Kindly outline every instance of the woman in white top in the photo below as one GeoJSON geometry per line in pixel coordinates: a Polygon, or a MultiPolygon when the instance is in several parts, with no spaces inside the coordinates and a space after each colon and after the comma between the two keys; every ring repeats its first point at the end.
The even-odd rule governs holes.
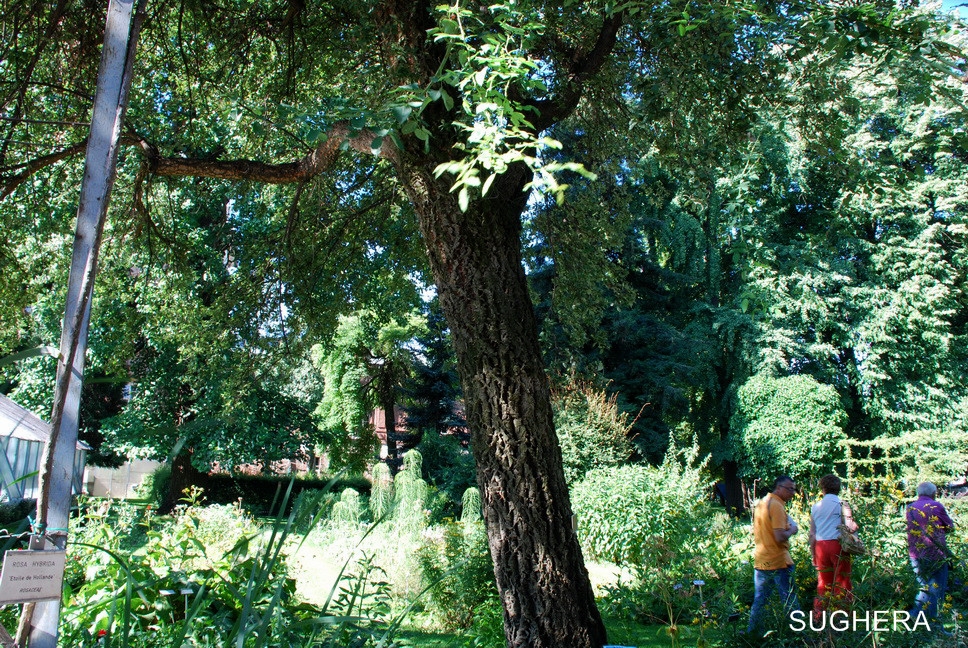
{"type": "Polygon", "coordinates": [[[829,603],[834,603],[833,607],[841,607],[850,601],[852,596],[851,573],[851,556],[842,553],[839,538],[840,534],[838,527],[842,522],[852,531],[857,531],[857,525],[853,519],[851,507],[840,500],[841,481],[835,474],[828,474],[821,478],[820,485],[824,497],[812,507],[808,540],[814,564],[818,572],[817,596],[814,602],[814,613],[818,614],[827,608],[829,603]]]}

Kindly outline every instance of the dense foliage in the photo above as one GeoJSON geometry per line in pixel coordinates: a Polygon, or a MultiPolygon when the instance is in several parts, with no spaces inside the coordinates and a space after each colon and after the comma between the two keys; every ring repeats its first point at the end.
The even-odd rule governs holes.
{"type": "Polygon", "coordinates": [[[647,557],[663,551],[676,552],[679,539],[674,531],[684,524],[691,525],[700,518],[707,505],[703,494],[709,490],[694,448],[691,452],[671,450],[662,465],[655,467],[642,464],[592,470],[573,489],[574,508],[583,545],[589,556],[623,564],[643,564],[647,557]]]}
{"type": "Polygon", "coordinates": [[[585,474],[594,469],[604,469],[620,465],[628,459],[631,453],[631,445],[628,437],[631,427],[628,416],[618,409],[616,396],[610,397],[603,391],[584,385],[569,383],[559,388],[553,396],[553,405],[555,409],[555,427],[561,449],[566,479],[570,485],[580,481],[585,474]]]}
{"type": "Polygon", "coordinates": [[[846,419],[838,393],[832,386],[820,384],[809,375],[796,375],[779,378],[757,373],[738,390],[736,411],[731,425],[733,456],[738,459],[745,477],[754,479],[758,476],[783,474],[802,480],[831,472],[836,464],[842,464],[845,456],[844,442],[847,438],[843,430],[846,419]]]}

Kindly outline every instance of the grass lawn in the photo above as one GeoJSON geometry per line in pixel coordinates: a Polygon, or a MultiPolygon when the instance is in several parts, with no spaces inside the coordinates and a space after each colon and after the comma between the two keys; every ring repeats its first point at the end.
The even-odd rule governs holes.
{"type": "MultiPolygon", "coordinates": [[[[630,620],[614,618],[605,616],[604,620],[608,633],[610,645],[627,646],[637,648],[670,648],[673,644],[668,627],[664,625],[643,625],[630,620]]],[[[680,637],[680,645],[689,646],[695,646],[700,635],[698,626],[683,626],[679,629],[680,637]]],[[[722,632],[719,628],[704,628],[703,636],[710,645],[715,645],[722,632]]]]}
{"type": "Polygon", "coordinates": [[[411,645],[417,648],[459,648],[463,646],[463,639],[458,635],[446,633],[432,633],[421,631],[403,629],[395,635],[395,639],[404,645],[411,645]]]}
{"type": "MultiPolygon", "coordinates": [[[[666,627],[661,625],[642,625],[634,622],[605,617],[605,623],[608,631],[610,644],[638,648],[670,648],[673,644],[666,627]]],[[[437,633],[408,629],[403,629],[394,636],[398,640],[405,640],[404,645],[410,645],[416,648],[463,648],[463,639],[459,634],[437,633]]],[[[695,646],[698,638],[698,628],[691,626],[682,628],[682,645],[695,646]]],[[[704,636],[711,645],[715,645],[720,633],[719,629],[707,630],[704,636]]]]}

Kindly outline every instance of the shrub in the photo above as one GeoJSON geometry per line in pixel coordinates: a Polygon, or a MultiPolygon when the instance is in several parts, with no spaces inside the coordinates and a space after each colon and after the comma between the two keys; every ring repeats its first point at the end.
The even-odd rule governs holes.
{"type": "Polygon", "coordinates": [[[430,587],[429,594],[436,621],[447,631],[465,630],[471,627],[489,599],[497,595],[493,568],[488,550],[486,534],[480,519],[463,522],[449,521],[430,530],[424,536],[424,543],[418,552],[425,584],[430,587]]]}
{"type": "Polygon", "coordinates": [[[553,405],[555,426],[561,450],[566,479],[569,484],[577,483],[589,470],[619,465],[627,460],[632,451],[628,436],[631,425],[626,414],[619,411],[616,396],[608,397],[605,392],[588,386],[573,382],[556,390],[553,396],[553,405]]]}
{"type": "Polygon", "coordinates": [[[744,475],[753,478],[758,476],[787,474],[801,480],[831,472],[836,463],[844,460],[843,442],[846,438],[843,427],[847,420],[839,395],[833,386],[820,384],[814,378],[804,375],[777,377],[757,373],[739,389],[737,409],[730,424],[735,436],[731,441],[731,458],[737,459],[744,475]]]}
{"type": "Polygon", "coordinates": [[[504,648],[506,641],[504,630],[503,609],[496,587],[489,592],[487,597],[479,607],[474,617],[472,625],[465,633],[465,647],[470,648],[504,648]]]}
{"type": "Polygon", "coordinates": [[[294,519],[294,531],[305,534],[311,531],[312,523],[319,519],[327,518],[331,516],[335,504],[338,500],[337,496],[327,489],[308,489],[300,491],[296,498],[294,508],[296,515],[294,519]]]}
{"type": "Polygon", "coordinates": [[[278,516],[271,534],[263,534],[251,517],[237,506],[202,507],[198,490],[179,506],[170,521],[157,527],[149,517],[140,523],[150,526],[143,547],[133,552],[122,549],[126,516],[112,511],[116,504],[106,500],[86,509],[73,521],[72,537],[82,538],[69,544],[69,560],[75,551],[92,551],[103,557],[77,585],[66,584],[60,643],[81,648],[92,648],[111,645],[144,648],[180,646],[244,646],[248,648],[300,645],[328,648],[355,646],[359,648],[388,645],[389,633],[396,626],[385,618],[389,608],[389,586],[381,569],[365,556],[332,588],[326,605],[318,607],[294,601],[294,582],[287,574],[285,554],[281,551],[288,540],[297,512],[286,519],[278,516]],[[192,592],[182,596],[183,588],[192,592]]]}
{"type": "Polygon", "coordinates": [[[134,522],[125,513],[131,506],[107,501],[93,503],[76,522],[76,539],[69,545],[68,565],[82,567],[84,576],[68,571],[62,628],[64,645],[95,646],[99,630],[121,645],[146,646],[159,645],[152,627],[179,626],[192,638],[192,645],[213,645],[223,640],[240,617],[261,609],[272,601],[287,601],[295,588],[286,577],[285,563],[276,555],[248,552],[257,531],[250,517],[231,507],[200,507],[200,493],[194,492],[192,500],[180,506],[168,522],[146,530],[144,544],[135,553],[124,547],[129,534],[127,530],[138,524],[154,527],[150,517],[134,522]],[[165,594],[191,590],[189,597],[165,594]]]}
{"type": "Polygon", "coordinates": [[[338,525],[358,525],[361,519],[362,510],[359,493],[353,489],[348,488],[342,491],[339,501],[334,504],[332,511],[332,519],[338,525]]]}
{"type": "Polygon", "coordinates": [[[395,507],[393,518],[394,525],[401,534],[418,535],[425,529],[428,523],[428,512],[426,508],[429,492],[429,486],[422,478],[422,456],[419,451],[412,449],[403,456],[403,467],[394,479],[395,507]]]}
{"type": "Polygon", "coordinates": [[[613,468],[592,470],[573,490],[572,503],[577,516],[579,532],[586,555],[619,563],[642,564],[646,550],[653,558],[658,552],[675,549],[670,543],[675,539],[674,529],[708,517],[711,507],[704,495],[708,490],[708,482],[701,474],[702,463],[697,465],[697,450],[695,446],[688,454],[671,447],[662,465],[656,467],[640,464],[613,468]]]}
{"type": "Polygon", "coordinates": [[[374,519],[380,519],[391,512],[394,502],[394,483],[389,468],[386,464],[381,462],[374,467],[372,477],[372,481],[371,494],[369,502],[370,509],[374,519]]]}
{"type": "Polygon", "coordinates": [[[473,457],[470,451],[462,445],[457,434],[442,435],[435,432],[425,432],[416,449],[423,455],[423,476],[428,482],[446,495],[450,506],[443,507],[445,514],[454,515],[453,505],[457,502],[464,490],[476,484],[476,470],[473,457]]]}
{"type": "Polygon", "coordinates": [[[427,502],[434,492],[421,477],[421,454],[412,449],[405,454],[402,469],[392,482],[379,471],[375,474],[373,490],[368,502],[347,490],[335,505],[329,518],[309,535],[309,544],[326,556],[327,561],[338,563],[353,558],[362,552],[371,558],[374,565],[393,575],[392,592],[395,601],[407,601],[424,588],[417,549],[422,546],[429,521],[427,502]]]}
{"type": "Polygon", "coordinates": [[[136,486],[134,491],[137,498],[145,500],[150,505],[157,510],[161,508],[162,504],[166,501],[169,492],[171,473],[171,467],[169,463],[164,463],[152,472],[144,476],[141,482],[136,486]]]}
{"type": "MultiPolygon", "coordinates": [[[[702,645],[700,632],[712,625],[720,626],[720,637],[727,646],[761,645],[798,647],[851,646],[868,648],[928,645],[927,637],[904,633],[872,634],[863,630],[837,633],[832,643],[830,635],[808,631],[802,633],[782,632],[787,626],[780,614],[766,623],[775,631],[766,643],[752,643],[737,636],[729,640],[735,629],[745,627],[753,594],[753,537],[750,522],[738,520],[702,505],[663,528],[661,535],[650,538],[647,553],[638,564],[627,565],[632,577],[606,589],[599,606],[606,615],[642,623],[664,623],[674,645],[702,645]]],[[[857,612],[910,609],[918,588],[908,560],[903,507],[912,498],[899,489],[887,486],[889,479],[865,483],[855,482],[841,496],[851,503],[869,554],[853,559],[854,608],[857,612]]],[[[805,500],[798,497],[788,503],[787,510],[798,522],[802,531],[791,538],[791,552],[796,568],[796,579],[801,610],[810,611],[818,582],[806,545],[810,505],[820,497],[818,493],[805,500]]],[[[964,585],[964,565],[959,563],[949,581],[949,597],[944,613],[948,621],[968,604],[968,593],[964,585]]],[[[957,557],[963,555],[967,533],[959,525],[949,537],[949,546],[957,557]]],[[[968,500],[944,500],[952,515],[968,514],[968,500]]],[[[954,647],[954,642],[941,640],[930,645],[954,647]]]]}
{"type": "Polygon", "coordinates": [[[665,531],[657,550],[640,563],[631,566],[632,580],[606,588],[602,608],[614,616],[624,617],[645,624],[662,623],[679,633],[686,626],[697,625],[701,628],[736,616],[742,608],[741,599],[752,590],[752,568],[749,563],[753,545],[749,528],[740,525],[723,511],[697,511],[698,517],[680,520],[665,531]]]}
{"type": "Polygon", "coordinates": [[[461,511],[461,523],[468,524],[482,519],[482,501],[480,491],[476,488],[467,488],[462,496],[461,511]]]}

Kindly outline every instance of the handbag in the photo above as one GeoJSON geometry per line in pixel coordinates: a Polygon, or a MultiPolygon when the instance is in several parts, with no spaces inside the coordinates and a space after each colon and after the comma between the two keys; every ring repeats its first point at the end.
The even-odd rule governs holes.
{"type": "Polygon", "coordinates": [[[856,531],[851,531],[844,522],[842,503],[840,515],[841,522],[838,526],[839,538],[842,553],[848,555],[863,555],[867,553],[866,547],[856,531]]]}

